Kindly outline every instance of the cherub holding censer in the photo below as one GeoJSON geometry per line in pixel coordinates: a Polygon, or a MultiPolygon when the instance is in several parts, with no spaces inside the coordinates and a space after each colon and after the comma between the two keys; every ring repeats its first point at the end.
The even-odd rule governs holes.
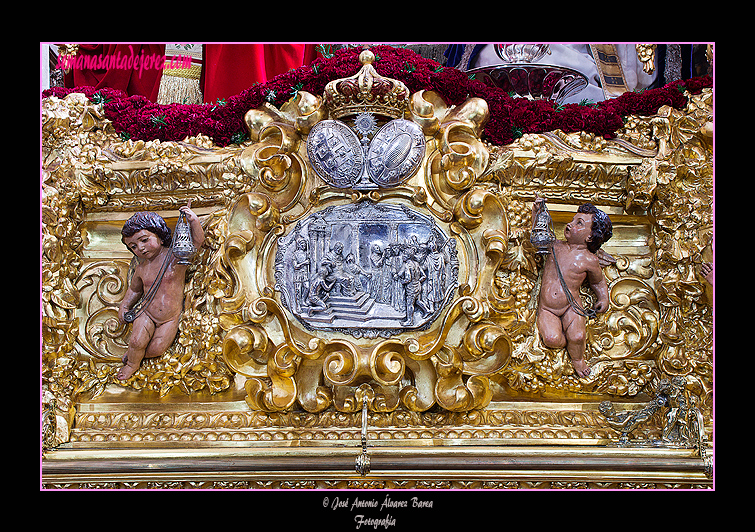
{"type": "Polygon", "coordinates": [[[533,204],[533,223],[531,240],[538,252],[548,254],[543,268],[538,304],[537,326],[544,344],[553,349],[566,348],[576,372],[581,378],[590,375],[590,368],[584,360],[586,341],[586,320],[598,313],[604,312],[609,308],[608,289],[597,253],[601,245],[612,236],[612,224],[607,214],[589,203],[581,205],[571,222],[567,223],[564,230],[565,241],[557,240],[550,227],[551,221],[543,198],[538,196],[533,204]],[[579,289],[586,279],[597,297],[594,309],[584,309],[580,303],[579,289]]]}
{"type": "Polygon", "coordinates": [[[190,208],[190,204],[181,207],[179,219],[173,236],[162,217],[153,212],[138,212],[126,221],[122,230],[122,241],[135,257],[135,263],[124,298],[119,309],[118,316],[121,321],[133,323],[127,351],[123,358],[124,365],[117,374],[118,380],[127,380],[137,371],[143,358],[152,358],[160,356],[169,348],[176,336],[183,308],[185,276],[191,257],[204,243],[204,233],[198,217],[190,208]]]}

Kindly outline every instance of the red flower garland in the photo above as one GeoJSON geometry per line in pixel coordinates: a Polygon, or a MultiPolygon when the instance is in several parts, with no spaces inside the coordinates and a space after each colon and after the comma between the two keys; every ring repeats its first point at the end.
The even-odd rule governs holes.
{"type": "MultiPolygon", "coordinates": [[[[495,145],[507,145],[522,133],[539,133],[560,129],[566,132],[584,131],[610,139],[623,124],[623,117],[630,115],[654,115],[663,104],[681,110],[688,102],[683,90],[698,95],[705,87],[712,87],[711,77],[704,77],[677,81],[660,88],[626,93],[617,98],[590,105],[568,104],[560,106],[549,100],[531,100],[511,96],[503,90],[469,78],[466,73],[424,58],[412,51],[383,45],[370,48],[377,57],[373,65],[381,76],[402,80],[412,93],[421,90],[435,90],[451,105],[457,105],[471,97],[480,97],[488,102],[490,117],[481,137],[495,145]]],[[[358,57],[361,49],[341,49],[330,58],[319,58],[310,64],[291,70],[263,84],[256,84],[225,102],[198,105],[156,104],[141,96],[129,96],[122,91],[107,88],[96,90],[92,87],[52,88],[42,92],[43,97],[63,97],[74,92],[84,93],[90,100],[103,104],[104,113],[119,133],[126,138],[147,140],[178,141],[201,133],[209,137],[219,146],[241,142],[246,132],[244,116],[247,111],[268,102],[280,106],[301,90],[320,95],[329,81],[355,75],[361,67],[358,57]]]]}

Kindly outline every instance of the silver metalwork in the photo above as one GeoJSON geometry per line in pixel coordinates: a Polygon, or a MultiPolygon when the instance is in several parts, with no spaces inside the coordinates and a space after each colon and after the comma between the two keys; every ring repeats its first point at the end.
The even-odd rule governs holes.
{"type": "Polygon", "coordinates": [[[371,464],[370,462],[370,458],[367,452],[367,437],[368,415],[368,410],[369,400],[367,396],[363,397],[362,410],[361,439],[361,446],[362,452],[356,459],[355,468],[357,473],[358,473],[362,476],[366,476],[370,471],[371,464]]]}
{"type": "Polygon", "coordinates": [[[502,89],[508,93],[534,100],[541,99],[548,99],[560,104],[567,98],[583,90],[589,84],[586,76],[575,70],[565,67],[540,64],[518,63],[481,67],[469,70],[469,74],[474,74],[475,79],[502,89]]]}
{"type": "Polygon", "coordinates": [[[568,97],[579,92],[588,85],[588,80],[582,73],[566,67],[535,63],[543,57],[551,54],[550,46],[546,44],[494,44],[494,51],[505,64],[472,69],[476,79],[501,88],[507,92],[531,99],[549,99],[560,104],[568,97]]]}
{"type": "Polygon", "coordinates": [[[374,133],[377,128],[377,121],[373,113],[365,112],[357,114],[354,120],[354,127],[359,134],[364,138],[374,133]]]}
{"type": "Polygon", "coordinates": [[[172,243],[172,253],[177,259],[177,264],[186,265],[191,264],[191,259],[197,251],[193,241],[190,225],[184,213],[180,212],[179,217],[174,232],[172,243]]]}
{"type": "Polygon", "coordinates": [[[494,49],[499,58],[506,63],[533,63],[547,54],[551,54],[550,46],[547,44],[494,44],[494,49]]]}
{"type": "Polygon", "coordinates": [[[346,124],[338,120],[323,120],[315,125],[310,132],[307,142],[307,151],[310,162],[317,174],[325,181],[333,186],[341,188],[349,188],[358,182],[364,168],[364,158],[362,146],[358,137],[346,124]]]}
{"type": "Polygon", "coordinates": [[[530,241],[537,250],[538,253],[545,254],[549,253],[552,245],[556,238],[552,223],[552,219],[544,201],[536,215],[534,226],[531,232],[530,241]]]}
{"type": "Polygon", "coordinates": [[[449,238],[430,216],[401,205],[364,201],[359,203],[327,207],[300,220],[289,234],[279,239],[275,262],[276,290],[280,292],[282,304],[310,329],[343,331],[358,337],[388,337],[405,331],[427,328],[452,297],[457,285],[459,267],[455,239],[449,238]]]}
{"type": "Polygon", "coordinates": [[[371,180],[382,187],[396,186],[412,175],[420,165],[425,153],[425,142],[424,135],[419,125],[411,121],[400,119],[391,121],[381,128],[370,143],[367,156],[367,169],[371,180]]]}
{"type": "Polygon", "coordinates": [[[695,404],[694,397],[685,393],[686,383],[684,377],[678,376],[669,379],[661,379],[658,385],[656,396],[640,410],[618,413],[610,400],[599,403],[599,410],[609,426],[621,434],[617,443],[620,446],[645,446],[679,448],[696,448],[703,463],[706,476],[712,479],[712,458],[707,451],[707,438],[705,434],[703,416],[695,404]],[[628,439],[630,434],[659,411],[662,412],[664,422],[660,439],[640,441],[628,439]]]}
{"type": "Polygon", "coordinates": [[[323,120],[313,127],[307,139],[307,151],[310,162],[318,175],[331,186],[342,188],[365,189],[396,186],[415,174],[425,154],[425,137],[419,125],[411,121],[403,119],[391,120],[376,133],[376,118],[370,113],[361,113],[356,116],[353,129],[340,120],[323,120]]]}

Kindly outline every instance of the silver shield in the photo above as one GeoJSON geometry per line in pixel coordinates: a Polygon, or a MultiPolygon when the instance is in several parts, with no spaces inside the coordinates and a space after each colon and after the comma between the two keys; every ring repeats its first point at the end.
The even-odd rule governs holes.
{"type": "Polygon", "coordinates": [[[423,133],[419,125],[411,121],[401,119],[397,119],[389,122],[380,129],[370,143],[367,155],[367,170],[371,180],[382,187],[389,187],[398,185],[413,175],[419,166],[424,156],[425,150],[425,141],[423,133]]]}
{"type": "Polygon", "coordinates": [[[336,120],[323,120],[315,125],[310,132],[307,142],[307,151],[310,162],[317,174],[330,185],[340,188],[350,188],[358,181],[364,165],[364,156],[361,144],[356,134],[343,122],[336,120]]]}

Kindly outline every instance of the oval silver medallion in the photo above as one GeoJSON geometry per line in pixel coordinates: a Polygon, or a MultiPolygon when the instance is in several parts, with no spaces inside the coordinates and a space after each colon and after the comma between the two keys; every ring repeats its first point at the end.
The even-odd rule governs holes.
{"type": "Polygon", "coordinates": [[[413,175],[419,166],[424,156],[425,148],[425,140],[420,126],[414,122],[403,119],[396,119],[383,126],[371,141],[367,156],[367,168],[370,178],[379,185],[385,187],[396,186],[413,175]]]}
{"type": "Polygon", "coordinates": [[[275,290],[279,292],[282,304],[308,329],[342,332],[361,338],[391,337],[408,330],[426,330],[440,315],[453,298],[458,286],[459,258],[456,247],[456,239],[446,233],[430,214],[404,205],[368,201],[330,206],[302,217],[287,235],[279,238],[275,261],[275,290]]]}
{"type": "Polygon", "coordinates": [[[360,141],[355,133],[345,123],[335,120],[323,120],[315,125],[310,132],[307,141],[307,153],[312,166],[320,177],[330,185],[341,188],[348,188],[354,185],[359,179],[364,163],[364,157],[360,141]]]}

